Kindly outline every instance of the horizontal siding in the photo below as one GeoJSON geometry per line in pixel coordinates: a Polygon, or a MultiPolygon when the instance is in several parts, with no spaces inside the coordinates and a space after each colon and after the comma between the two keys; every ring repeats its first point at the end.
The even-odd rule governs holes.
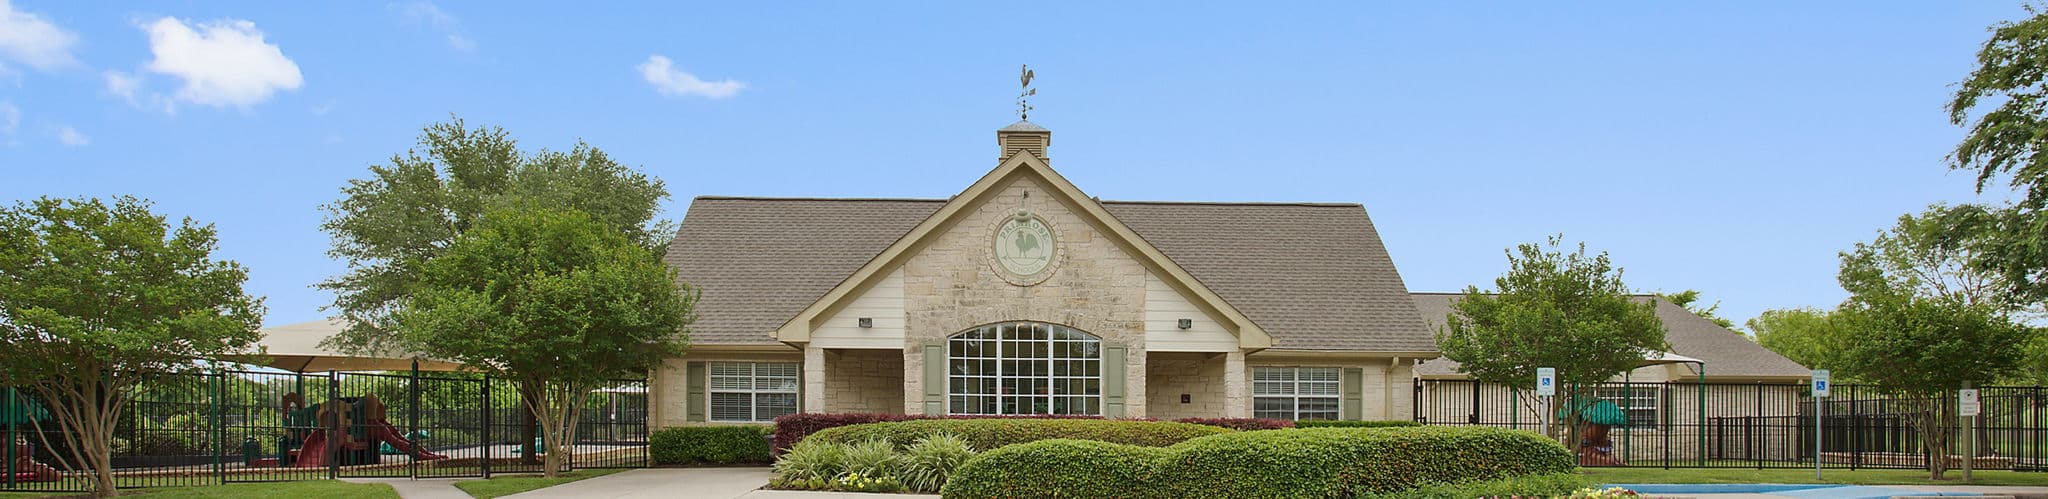
{"type": "Polygon", "coordinates": [[[1148,273],[1144,317],[1147,350],[1155,352],[1225,352],[1237,350],[1238,338],[1222,327],[1219,323],[1157,277],[1148,273]],[[1193,327],[1184,331],[1178,327],[1178,320],[1183,318],[1192,319],[1193,327]]]}
{"type": "Polygon", "coordinates": [[[898,268],[836,313],[812,332],[812,344],[823,348],[900,349],[904,346],[906,315],[902,269],[898,268]],[[858,318],[871,317],[873,328],[858,328],[858,318]]]}

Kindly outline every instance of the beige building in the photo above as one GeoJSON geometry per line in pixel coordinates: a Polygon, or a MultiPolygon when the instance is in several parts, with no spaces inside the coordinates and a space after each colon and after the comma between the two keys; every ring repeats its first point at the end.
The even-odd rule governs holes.
{"type": "Polygon", "coordinates": [[[659,368],[652,386],[655,426],[764,421],[797,411],[933,414],[1089,414],[1116,417],[1268,417],[1288,419],[1410,419],[1415,361],[1437,356],[1433,339],[1361,204],[1129,202],[1096,200],[1065,179],[1047,163],[1051,131],[1022,120],[997,132],[999,165],[950,199],[822,199],[703,197],[694,200],[667,255],[682,281],[702,290],[688,353],[659,368]]]}
{"type": "MultiPolygon", "coordinates": [[[[1448,310],[1450,295],[1409,293],[1361,204],[1102,201],[1086,194],[1049,166],[1050,131],[1023,120],[997,131],[997,167],[949,199],[699,197],[693,202],[666,257],[683,282],[702,290],[688,354],[668,361],[652,379],[654,425],[764,421],[795,412],[943,414],[1085,414],[1118,417],[1265,417],[1285,419],[1409,419],[1459,409],[1434,386],[1461,378],[1438,356],[1431,331],[1448,310]]],[[[1666,303],[1659,304],[1677,354],[1708,361],[1711,381],[1795,381],[1805,370],[1740,336],[1666,303]]],[[[1627,390],[1613,395],[1634,412],[1654,405],[1668,414],[1678,398],[1661,392],[1627,390]]],[[[1697,380],[1692,366],[1675,364],[1639,369],[1635,381],[1697,380]]]]}

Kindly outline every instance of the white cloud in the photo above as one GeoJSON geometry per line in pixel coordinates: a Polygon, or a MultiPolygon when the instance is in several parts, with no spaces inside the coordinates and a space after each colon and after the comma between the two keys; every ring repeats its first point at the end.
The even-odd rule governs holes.
{"type": "MultiPolygon", "coordinates": [[[[279,47],[264,40],[264,34],[251,21],[227,19],[205,23],[188,24],[180,19],[165,17],[141,27],[148,33],[154,59],[143,67],[147,70],[180,78],[184,83],[175,96],[179,100],[219,107],[228,106],[247,107],[265,101],[281,90],[295,90],[303,85],[303,77],[296,63],[284,55],[279,47]]],[[[109,89],[115,89],[114,80],[109,78],[109,89]]]]}
{"type": "Polygon", "coordinates": [[[18,128],[21,118],[21,112],[13,103],[6,101],[0,101],[0,137],[10,136],[14,134],[18,128]]]}
{"type": "Polygon", "coordinates": [[[394,5],[399,11],[402,17],[409,23],[422,24],[442,33],[450,47],[460,52],[474,52],[477,47],[476,42],[464,34],[459,19],[441,9],[434,3],[427,1],[416,1],[401,5],[394,5]]]}
{"type": "Polygon", "coordinates": [[[75,147],[84,146],[90,144],[90,139],[72,127],[67,125],[60,128],[57,133],[57,137],[60,143],[67,146],[75,147]]]}
{"type": "Polygon", "coordinates": [[[108,92],[114,95],[122,97],[132,104],[136,103],[136,92],[140,87],[141,81],[137,76],[115,70],[109,70],[102,72],[108,92]]]}
{"type": "MultiPolygon", "coordinates": [[[[0,0],[0,58],[44,70],[54,69],[76,63],[69,49],[77,40],[77,36],[35,14],[14,10],[9,0],[0,0]]],[[[0,65],[0,72],[6,68],[0,65]]]]}
{"type": "Polygon", "coordinates": [[[713,82],[704,81],[692,74],[674,69],[672,61],[667,57],[657,54],[651,56],[644,62],[636,67],[647,82],[651,84],[663,95],[679,96],[696,95],[712,99],[722,99],[732,97],[745,87],[744,83],[730,79],[713,82]]]}

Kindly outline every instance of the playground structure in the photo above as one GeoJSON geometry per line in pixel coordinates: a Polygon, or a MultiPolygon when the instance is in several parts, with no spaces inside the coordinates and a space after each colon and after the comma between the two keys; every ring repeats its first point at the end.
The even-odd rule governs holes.
{"type": "Polygon", "coordinates": [[[305,405],[302,394],[292,392],[282,397],[280,405],[287,434],[278,438],[278,456],[273,459],[251,461],[249,465],[312,468],[328,466],[330,457],[343,466],[379,464],[383,454],[381,447],[388,447],[419,461],[446,459],[445,455],[435,453],[408,439],[388,421],[386,405],[373,394],[335,399],[311,406],[305,405]]]}
{"type": "Polygon", "coordinates": [[[49,482],[58,480],[62,477],[54,467],[35,461],[33,457],[32,447],[23,439],[18,439],[13,444],[14,449],[12,453],[14,460],[9,468],[13,473],[15,482],[49,482]]]}

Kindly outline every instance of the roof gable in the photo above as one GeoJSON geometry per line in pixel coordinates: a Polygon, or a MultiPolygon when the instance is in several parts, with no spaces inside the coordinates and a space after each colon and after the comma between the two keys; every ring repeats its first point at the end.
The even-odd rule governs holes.
{"type": "Polygon", "coordinates": [[[927,237],[942,233],[973,208],[987,201],[997,186],[1017,177],[1028,177],[1043,186],[1049,194],[1101,231],[1176,291],[1183,294],[1204,311],[1214,315],[1226,330],[1237,336],[1242,348],[1266,348],[1272,346],[1272,338],[1263,329],[1169,258],[1161,251],[1052,169],[1042,160],[1026,152],[1017,152],[959,194],[952,197],[935,211],[772,332],[777,341],[792,343],[809,341],[810,332],[861,292],[879,282],[889,270],[901,265],[922,247],[927,237]]]}

